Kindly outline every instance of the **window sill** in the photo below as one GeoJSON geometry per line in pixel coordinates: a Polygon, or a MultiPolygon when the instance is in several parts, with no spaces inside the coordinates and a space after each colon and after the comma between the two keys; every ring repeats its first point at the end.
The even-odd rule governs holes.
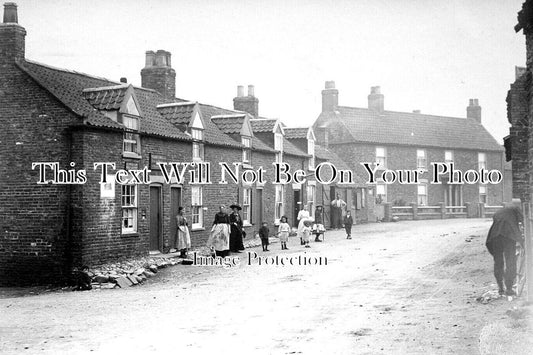
{"type": "Polygon", "coordinates": [[[199,231],[203,231],[206,229],[203,227],[192,227],[191,230],[192,232],[199,231]]]}
{"type": "Polygon", "coordinates": [[[135,231],[128,231],[124,232],[124,230],[121,234],[121,237],[126,237],[124,238],[133,237],[139,237],[139,233],[135,231]]]}
{"type": "Polygon", "coordinates": [[[251,227],[254,225],[248,222],[245,223],[243,223],[243,227],[251,227]]]}
{"type": "Polygon", "coordinates": [[[125,158],[138,159],[140,160],[141,158],[142,157],[138,154],[131,152],[123,152],[122,156],[125,158]]]}

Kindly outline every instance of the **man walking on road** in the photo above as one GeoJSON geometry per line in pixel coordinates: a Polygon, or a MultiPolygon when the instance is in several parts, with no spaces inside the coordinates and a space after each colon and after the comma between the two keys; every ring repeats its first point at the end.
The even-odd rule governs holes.
{"type": "Polygon", "coordinates": [[[519,223],[523,222],[523,216],[520,209],[515,202],[512,207],[506,207],[496,212],[493,217],[493,223],[489,231],[486,242],[486,246],[488,250],[494,258],[494,273],[499,289],[499,293],[511,296],[516,295],[513,289],[516,276],[516,243],[523,245],[523,239],[519,223]],[[505,282],[505,290],[504,287],[504,280],[505,282]]]}

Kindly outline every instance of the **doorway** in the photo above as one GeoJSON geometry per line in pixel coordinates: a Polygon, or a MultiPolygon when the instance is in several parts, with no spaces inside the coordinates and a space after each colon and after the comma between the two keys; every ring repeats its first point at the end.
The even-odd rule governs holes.
{"type": "Polygon", "coordinates": [[[298,219],[297,219],[299,212],[301,209],[301,191],[299,190],[294,190],[293,218],[293,224],[294,226],[298,225],[298,219]]]}
{"type": "Polygon", "coordinates": [[[170,218],[170,240],[173,240],[176,234],[177,227],[176,216],[178,213],[178,209],[181,205],[182,195],[182,191],[180,187],[171,187],[171,195],[170,218]]]}
{"type": "Polygon", "coordinates": [[[150,186],[150,251],[161,251],[161,232],[162,228],[161,197],[161,186],[150,186]]]}
{"type": "Polygon", "coordinates": [[[258,228],[262,225],[263,221],[263,190],[261,189],[257,189],[256,192],[256,204],[257,208],[256,213],[256,222],[257,226],[260,226],[258,228]]]}

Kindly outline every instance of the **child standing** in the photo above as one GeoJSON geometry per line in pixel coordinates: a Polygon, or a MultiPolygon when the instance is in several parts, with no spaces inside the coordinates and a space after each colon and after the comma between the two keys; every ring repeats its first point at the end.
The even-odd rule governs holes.
{"type": "Polygon", "coordinates": [[[267,226],[267,222],[263,222],[262,225],[262,226],[259,231],[259,235],[261,240],[263,251],[270,251],[268,250],[269,240],[269,229],[267,226]]]}
{"type": "Polygon", "coordinates": [[[344,218],[344,225],[347,236],[347,239],[352,239],[351,235],[351,231],[353,223],[353,219],[351,215],[351,213],[349,210],[346,212],[346,216],[344,218]]]}
{"type": "Polygon", "coordinates": [[[305,220],[302,229],[302,241],[306,248],[310,248],[309,242],[310,240],[311,230],[310,225],[311,227],[311,221],[307,220],[305,220]]]}
{"type": "Polygon", "coordinates": [[[287,218],[286,216],[282,216],[280,220],[280,224],[278,228],[278,234],[280,239],[281,247],[282,250],[288,250],[287,245],[289,234],[291,229],[288,223],[287,222],[287,218]]]}

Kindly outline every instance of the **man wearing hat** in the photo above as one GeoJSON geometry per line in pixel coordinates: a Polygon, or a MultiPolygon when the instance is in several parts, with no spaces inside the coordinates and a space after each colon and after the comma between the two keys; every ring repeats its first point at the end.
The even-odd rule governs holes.
{"type": "Polygon", "coordinates": [[[245,237],[245,233],[243,229],[243,222],[239,212],[242,208],[237,204],[234,204],[229,207],[233,210],[229,217],[230,219],[230,251],[238,253],[245,249],[243,243],[243,237],[245,237]]]}

